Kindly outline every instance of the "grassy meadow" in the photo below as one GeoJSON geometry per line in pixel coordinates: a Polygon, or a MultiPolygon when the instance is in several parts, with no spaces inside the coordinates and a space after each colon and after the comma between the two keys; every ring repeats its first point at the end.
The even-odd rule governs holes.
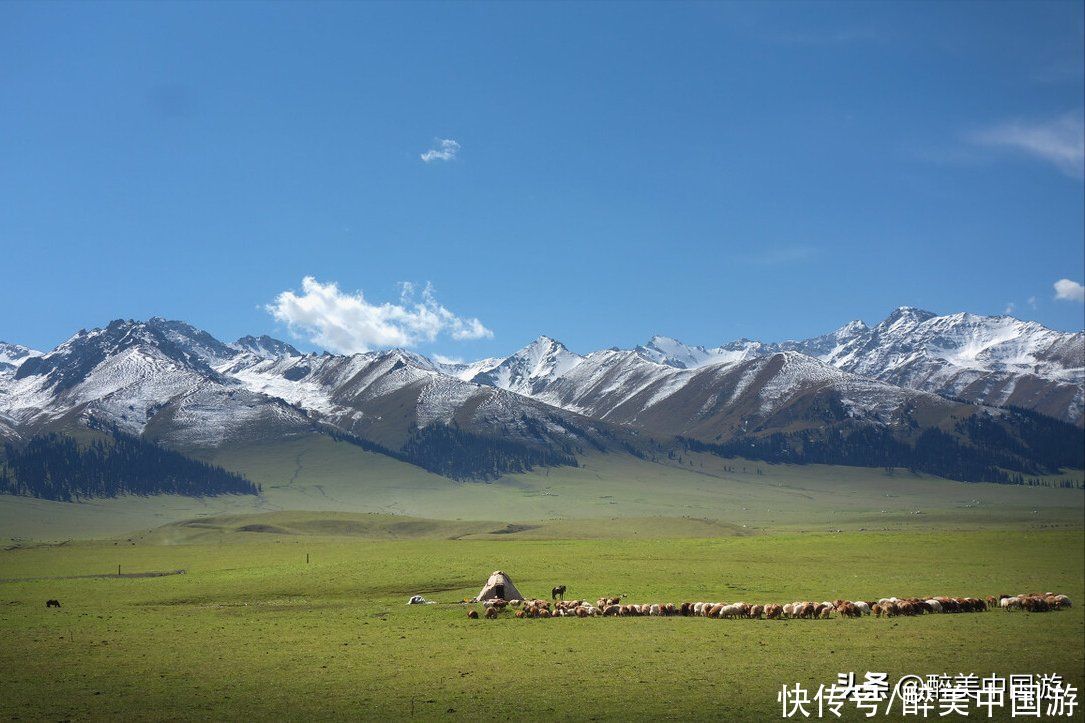
{"type": "Polygon", "coordinates": [[[775,695],[782,683],[829,684],[839,672],[936,673],[1059,672],[1080,689],[1085,687],[1084,539],[1081,530],[854,531],[753,533],[694,520],[636,519],[581,525],[584,535],[543,524],[517,532],[493,523],[325,513],[275,513],[174,524],[133,538],[16,547],[0,552],[0,717],[7,719],[553,718],[570,719],[722,718],[747,720],[779,717],[775,695]],[[472,597],[494,568],[507,571],[524,594],[546,596],[552,585],[567,584],[571,596],[627,595],[632,602],[715,600],[758,602],[928,594],[979,595],[1050,589],[1071,595],[1078,607],[1048,614],[993,612],[890,619],[774,621],[653,618],[468,620],[460,600],[472,597]],[[185,570],[183,575],[147,578],[69,578],[117,571],[185,570]],[[441,604],[406,607],[405,600],[417,592],[441,604]],[[61,610],[46,610],[49,597],[63,601],[61,610]]]}
{"type": "MultiPolygon", "coordinates": [[[[580,458],[580,466],[542,469],[485,483],[460,483],[320,435],[279,442],[207,452],[205,459],[245,475],[263,486],[262,496],[224,496],[199,499],[167,496],[93,500],[76,505],[23,498],[0,498],[0,539],[54,541],[122,535],[182,520],[232,514],[300,510],[335,512],[368,512],[454,520],[498,520],[517,523],[561,523],[576,536],[600,521],[630,518],[700,519],[753,531],[797,531],[929,529],[981,529],[996,525],[1034,529],[1079,528],[1085,511],[1085,494],[1080,490],[960,483],[909,472],[817,465],[776,465],[693,454],[657,465],[625,455],[592,454],[580,458]]],[[[1080,481],[1083,471],[1069,472],[1065,477],[1080,481]]]]}
{"type": "Polygon", "coordinates": [[[457,483],[326,438],[310,438],[208,456],[264,485],[261,497],[134,498],[67,504],[11,497],[0,498],[0,716],[11,720],[454,718],[662,719],[777,719],[776,693],[783,684],[831,684],[839,673],[1058,673],[1085,689],[1085,494],[1080,490],[958,483],[896,471],[774,465],[693,455],[661,465],[608,455],[585,456],[580,467],[543,470],[485,483],[457,483]],[[565,584],[574,598],[625,594],[627,602],[744,601],[751,603],[942,594],[968,596],[1050,590],[1070,595],[1077,607],[1049,614],[983,613],[880,620],[777,621],[653,618],[468,620],[464,606],[494,569],[504,569],[526,595],[546,597],[553,585],[565,584]],[[421,593],[439,604],[406,607],[408,596],[421,593]],[[176,570],[185,574],[137,578],[138,573],[176,570]]]}

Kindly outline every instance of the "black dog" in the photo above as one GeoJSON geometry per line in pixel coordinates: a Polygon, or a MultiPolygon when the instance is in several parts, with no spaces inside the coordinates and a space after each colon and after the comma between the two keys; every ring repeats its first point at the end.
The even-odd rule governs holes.
{"type": "Polygon", "coordinates": [[[560,597],[563,601],[567,587],[564,585],[556,587],[552,588],[552,599],[556,599],[560,597]]]}
{"type": "Polygon", "coordinates": [[[54,608],[52,607],[60,608],[61,606],[60,602],[55,599],[51,599],[46,601],[46,608],[54,608]]]}

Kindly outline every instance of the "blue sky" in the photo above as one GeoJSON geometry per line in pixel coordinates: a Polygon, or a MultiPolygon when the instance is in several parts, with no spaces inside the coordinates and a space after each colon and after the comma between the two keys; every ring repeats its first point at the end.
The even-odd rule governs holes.
{"type": "Polygon", "coordinates": [[[874,323],[902,304],[944,312],[1013,313],[1062,330],[1085,326],[1079,285],[1056,297],[1055,281],[1085,282],[1082,122],[1085,4],[999,3],[731,4],[179,4],[3,3],[0,9],[0,338],[48,349],[80,328],[155,315],[187,320],[227,340],[253,332],[342,349],[398,343],[460,359],[509,352],[545,332],[579,351],[641,343],[656,332],[707,345],[746,336],[772,340],[811,336],[858,317],[874,323]]]}

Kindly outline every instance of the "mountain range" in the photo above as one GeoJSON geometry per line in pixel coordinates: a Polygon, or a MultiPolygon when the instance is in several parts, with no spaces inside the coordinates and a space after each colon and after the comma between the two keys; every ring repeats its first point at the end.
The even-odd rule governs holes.
{"type": "Polygon", "coordinates": [[[313,434],[330,435],[458,479],[491,478],[541,465],[572,464],[587,450],[656,459],[680,447],[780,461],[910,467],[957,479],[1009,481],[1067,466],[1081,467],[1085,397],[1085,334],[1060,332],[1007,316],[945,315],[902,306],[874,327],[855,320],[830,333],[806,340],[768,343],[744,339],[713,347],[691,346],[661,335],[634,349],[605,349],[580,356],[545,335],[508,357],[450,364],[400,349],[345,355],[302,353],[288,343],[265,336],[246,336],[229,345],[186,323],[156,317],[145,321],[115,320],[103,328],[82,330],[48,353],[0,342],[0,437],[15,447],[45,433],[72,434],[89,428],[133,435],[191,454],[232,444],[313,434]]]}

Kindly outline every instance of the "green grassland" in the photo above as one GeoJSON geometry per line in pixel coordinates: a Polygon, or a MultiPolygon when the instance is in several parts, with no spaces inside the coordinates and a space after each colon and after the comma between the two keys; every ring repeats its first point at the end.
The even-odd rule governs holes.
{"type": "Polygon", "coordinates": [[[1060,673],[1080,689],[1085,687],[1085,494],[1082,490],[959,483],[893,470],[776,465],[690,454],[658,464],[618,455],[588,455],[575,467],[545,469],[488,482],[456,482],[328,438],[311,437],[205,455],[263,485],[263,495],[208,498],[136,497],[68,504],[4,496],[0,504],[0,719],[341,719],[348,718],[767,719],[779,717],[776,694],[782,684],[830,684],[838,673],[1060,673]],[[772,621],[671,618],[468,620],[463,606],[495,568],[507,571],[525,594],[542,596],[561,583],[576,597],[625,594],[630,602],[715,600],[757,602],[921,595],[980,595],[1049,590],[1069,594],[1078,606],[1050,614],[993,612],[884,620],[772,621]],[[406,607],[405,600],[418,592],[440,604],[406,607]],[[137,578],[138,572],[184,571],[181,575],[137,578]],[[43,606],[51,597],[63,601],[59,611],[43,606]]]}
{"type": "Polygon", "coordinates": [[[534,718],[579,719],[719,718],[742,720],[778,718],[776,692],[783,683],[830,683],[839,672],[935,673],[1056,672],[1083,688],[1085,535],[1079,530],[852,531],[751,533],[738,527],[686,528],[693,536],[673,537],[679,527],[705,522],[636,518],[563,527],[565,520],[511,533],[495,523],[410,519],[380,514],[275,513],[174,524],[137,538],[16,547],[0,553],[0,717],[10,719],[534,718]],[[458,601],[474,595],[493,569],[506,570],[525,594],[546,596],[552,584],[566,583],[572,596],[627,595],[630,601],[735,600],[758,602],[928,594],[976,595],[1052,590],[1069,594],[1078,606],[1047,614],[993,612],[884,620],[773,621],[652,618],[469,621],[458,601]],[[127,572],[185,569],[184,575],[150,578],[62,578],[115,571],[118,564],[127,572]],[[407,607],[404,600],[416,592],[443,604],[407,607]],[[48,597],[62,600],[60,611],[43,607],[48,597]],[[581,539],[544,539],[579,531],[581,539]]]}
{"type": "Polygon", "coordinates": [[[1007,525],[1034,528],[1080,527],[1085,510],[1085,494],[1080,490],[960,483],[906,472],[816,465],[775,465],[687,453],[679,460],[650,463],[627,455],[597,454],[582,456],[579,467],[546,468],[489,482],[455,482],[390,458],[318,435],[277,443],[235,447],[205,454],[208,460],[240,472],[264,486],[262,496],[227,496],[197,499],[168,497],[93,500],[76,505],[0,496],[0,539],[64,540],[119,535],[189,518],[288,510],[370,512],[452,520],[490,520],[518,523],[566,523],[566,529],[579,530],[577,521],[655,517],[704,520],[749,530],[970,529],[1007,525]]]}

